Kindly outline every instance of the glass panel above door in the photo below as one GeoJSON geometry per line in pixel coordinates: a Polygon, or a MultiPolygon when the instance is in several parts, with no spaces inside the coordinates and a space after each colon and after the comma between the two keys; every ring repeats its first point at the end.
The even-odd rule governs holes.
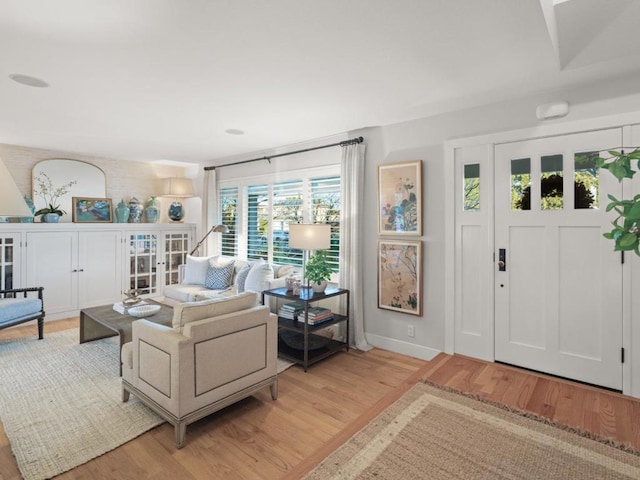
{"type": "Polygon", "coordinates": [[[468,164],[464,165],[464,173],[463,210],[468,211],[476,211],[480,210],[480,164],[468,164]]]}
{"type": "Polygon", "coordinates": [[[574,154],[574,189],[575,193],[574,200],[574,209],[599,209],[599,168],[597,167],[596,160],[599,156],[599,152],[595,152],[582,152],[574,154]]]}
{"type": "Polygon", "coordinates": [[[540,181],[541,193],[541,210],[562,210],[564,205],[563,200],[564,195],[563,188],[563,157],[560,153],[555,155],[541,156],[541,177],[540,181]]]}
{"type": "Polygon", "coordinates": [[[511,159],[511,210],[530,210],[531,178],[531,162],[530,158],[524,158],[520,159],[511,159]]]}

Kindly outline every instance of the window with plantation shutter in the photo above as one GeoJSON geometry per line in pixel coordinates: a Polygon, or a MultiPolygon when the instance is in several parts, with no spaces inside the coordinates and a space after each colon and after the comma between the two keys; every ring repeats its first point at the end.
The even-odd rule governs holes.
{"type": "Polygon", "coordinates": [[[280,264],[302,265],[303,251],[289,248],[289,225],[293,223],[331,223],[331,245],[328,256],[335,272],[339,271],[340,231],[340,213],[341,209],[339,165],[331,165],[326,167],[295,171],[257,177],[229,180],[220,184],[220,217],[223,223],[229,227],[230,232],[223,235],[222,254],[250,260],[263,259],[269,262],[280,264]]]}
{"type": "Polygon", "coordinates": [[[334,272],[339,271],[340,233],[340,214],[341,210],[340,183],[340,176],[329,176],[329,177],[310,178],[310,187],[311,211],[313,223],[327,223],[331,225],[331,246],[327,255],[334,272]]]}
{"type": "Polygon", "coordinates": [[[230,188],[222,188],[220,191],[220,203],[222,224],[228,226],[229,232],[221,234],[221,255],[237,257],[238,253],[238,187],[232,187],[230,188]]]}
{"type": "Polygon", "coordinates": [[[303,180],[297,180],[273,184],[272,233],[273,259],[274,263],[302,265],[302,255],[300,251],[292,250],[289,249],[289,230],[288,225],[291,223],[301,223],[303,220],[303,180]]]}
{"type": "Polygon", "coordinates": [[[247,187],[247,259],[261,259],[268,260],[269,246],[269,219],[270,215],[269,186],[268,184],[261,185],[251,185],[247,187]]]}

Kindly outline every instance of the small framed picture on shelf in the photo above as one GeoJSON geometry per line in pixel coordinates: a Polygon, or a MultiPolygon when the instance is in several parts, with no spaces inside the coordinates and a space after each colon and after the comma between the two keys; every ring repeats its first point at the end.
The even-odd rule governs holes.
{"type": "Polygon", "coordinates": [[[112,199],[106,198],[72,197],[72,209],[73,207],[72,218],[73,222],[78,223],[86,222],[91,223],[113,223],[112,206],[112,199]]]}
{"type": "Polygon", "coordinates": [[[422,241],[378,240],[378,308],[390,310],[419,316],[422,315],[422,241]]]}

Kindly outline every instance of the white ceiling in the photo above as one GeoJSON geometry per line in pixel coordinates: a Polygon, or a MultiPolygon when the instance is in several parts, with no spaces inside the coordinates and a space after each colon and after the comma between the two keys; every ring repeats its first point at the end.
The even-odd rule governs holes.
{"type": "Polygon", "coordinates": [[[82,152],[123,159],[210,163],[214,159],[311,140],[367,126],[383,125],[534,93],[620,77],[640,69],[640,36],[631,34],[640,22],[639,0],[73,0],[0,0],[0,143],[82,152]],[[47,88],[26,87],[8,79],[12,73],[39,77],[51,85],[47,88]],[[246,135],[228,135],[225,129],[242,129],[246,135]]]}

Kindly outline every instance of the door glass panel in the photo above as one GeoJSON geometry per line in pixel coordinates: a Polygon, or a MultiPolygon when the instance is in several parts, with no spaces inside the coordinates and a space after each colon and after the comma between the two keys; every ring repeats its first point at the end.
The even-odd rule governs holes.
{"type": "Polygon", "coordinates": [[[178,273],[179,265],[186,263],[186,256],[189,250],[188,249],[189,233],[170,233],[165,235],[165,285],[170,285],[178,283],[178,273]]]}
{"type": "Polygon", "coordinates": [[[464,166],[464,188],[463,209],[466,211],[476,211],[480,210],[480,164],[468,164],[464,166]]]}
{"type": "Polygon", "coordinates": [[[575,154],[574,161],[574,188],[575,194],[574,209],[599,209],[599,170],[595,161],[599,156],[599,152],[581,152],[575,154]]]}
{"type": "Polygon", "coordinates": [[[511,159],[511,210],[530,210],[531,171],[531,163],[530,158],[524,158],[520,159],[511,159]]]}
{"type": "Polygon", "coordinates": [[[541,210],[563,210],[563,156],[559,154],[541,157],[541,210]]]}
{"type": "Polygon", "coordinates": [[[0,238],[0,289],[9,289],[13,288],[13,238],[0,238]]]}

